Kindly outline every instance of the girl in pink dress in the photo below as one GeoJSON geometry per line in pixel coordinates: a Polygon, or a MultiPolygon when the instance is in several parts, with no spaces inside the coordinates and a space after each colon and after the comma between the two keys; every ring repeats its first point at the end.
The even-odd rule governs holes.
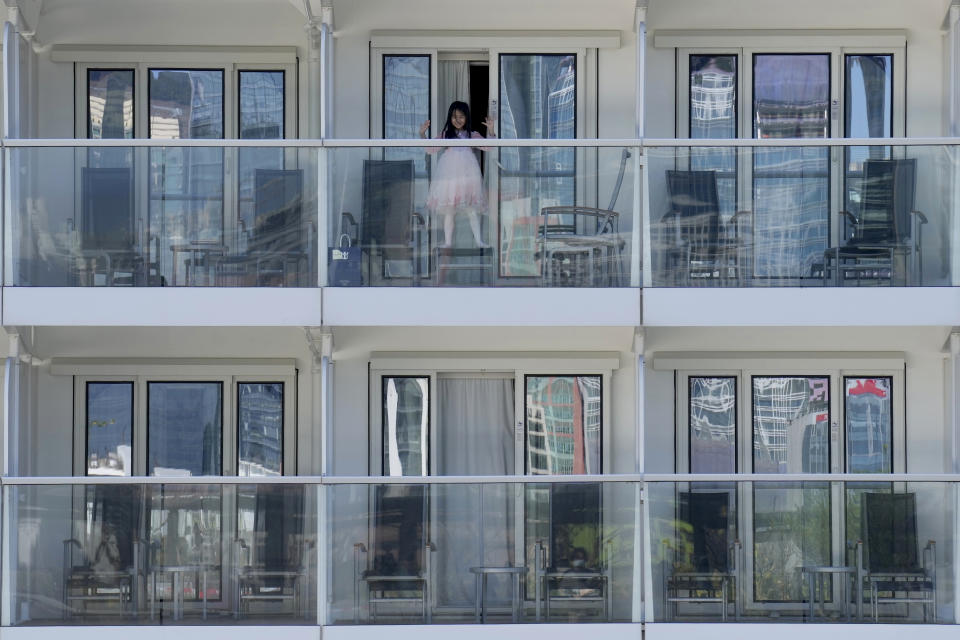
{"type": "MultiPolygon", "coordinates": [[[[463,212],[467,215],[475,242],[478,247],[485,248],[491,246],[483,241],[478,212],[487,210],[487,202],[481,173],[475,150],[471,148],[451,148],[427,150],[431,153],[440,153],[433,179],[430,185],[426,206],[443,220],[444,240],[442,247],[452,247],[457,212],[463,212]]],[[[446,122],[437,139],[481,139],[485,137],[470,129],[470,116],[469,107],[465,102],[455,101],[449,107],[446,122]]],[[[486,116],[484,123],[489,137],[495,137],[493,120],[486,116]]],[[[426,120],[420,128],[420,137],[425,138],[431,120],[426,120]]]]}

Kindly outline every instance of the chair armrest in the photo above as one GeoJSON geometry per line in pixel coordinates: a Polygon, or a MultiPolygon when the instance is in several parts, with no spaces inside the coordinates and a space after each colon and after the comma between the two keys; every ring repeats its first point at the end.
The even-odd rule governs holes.
{"type": "Polygon", "coordinates": [[[915,216],[918,220],[920,224],[927,224],[928,220],[927,216],[919,210],[911,210],[911,215],[915,216]]]}
{"type": "Polygon", "coordinates": [[[860,222],[856,216],[850,212],[845,210],[842,210],[837,213],[841,217],[845,217],[851,224],[855,226],[859,226],[860,222]]]}

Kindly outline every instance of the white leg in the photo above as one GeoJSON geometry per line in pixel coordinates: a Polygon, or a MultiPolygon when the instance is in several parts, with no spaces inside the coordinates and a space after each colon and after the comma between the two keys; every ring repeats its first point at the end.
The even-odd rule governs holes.
{"type": "Polygon", "coordinates": [[[484,242],[480,222],[479,214],[475,209],[471,208],[467,210],[468,218],[472,233],[477,247],[486,248],[491,246],[484,242]]]}

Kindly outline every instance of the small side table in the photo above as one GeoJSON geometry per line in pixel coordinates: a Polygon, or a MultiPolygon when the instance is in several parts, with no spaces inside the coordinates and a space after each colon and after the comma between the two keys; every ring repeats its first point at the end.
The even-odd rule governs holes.
{"type": "Polygon", "coordinates": [[[486,623],[487,611],[485,604],[485,595],[488,575],[495,574],[504,574],[511,575],[513,579],[512,622],[517,623],[520,617],[521,602],[520,597],[520,587],[521,577],[527,573],[527,567],[512,567],[508,566],[490,567],[470,567],[470,572],[476,575],[475,615],[478,622],[486,623]]]}
{"type": "Polygon", "coordinates": [[[815,612],[817,600],[823,608],[826,603],[826,582],[832,575],[839,574],[841,578],[841,610],[847,619],[850,620],[850,576],[856,573],[856,568],[847,566],[830,566],[808,565],[800,568],[802,574],[806,574],[809,592],[809,612],[811,621],[815,620],[815,612]]]}

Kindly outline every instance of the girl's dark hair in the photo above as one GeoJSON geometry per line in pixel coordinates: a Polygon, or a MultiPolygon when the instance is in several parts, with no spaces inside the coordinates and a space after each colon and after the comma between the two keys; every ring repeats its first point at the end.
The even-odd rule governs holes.
{"type": "Polygon", "coordinates": [[[453,101],[449,107],[446,121],[442,130],[442,138],[457,138],[456,128],[452,124],[452,118],[454,111],[459,111],[463,113],[465,117],[465,123],[463,128],[468,138],[472,135],[471,123],[471,119],[469,106],[465,102],[459,101],[453,101]]]}

